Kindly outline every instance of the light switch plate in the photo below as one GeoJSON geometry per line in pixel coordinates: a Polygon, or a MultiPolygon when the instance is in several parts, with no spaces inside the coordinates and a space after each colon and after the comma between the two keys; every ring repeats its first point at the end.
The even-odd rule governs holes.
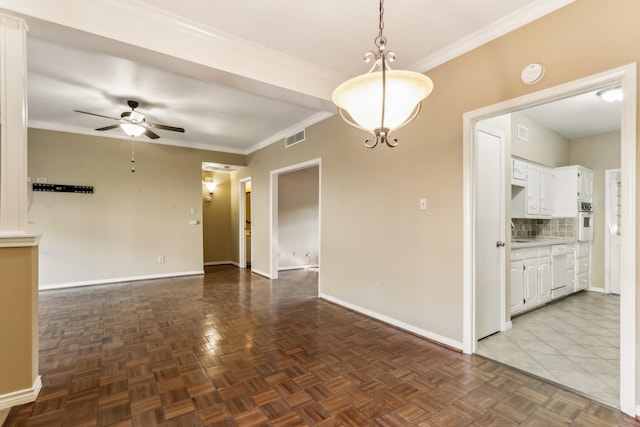
{"type": "Polygon", "coordinates": [[[427,208],[427,200],[426,198],[422,198],[419,200],[419,204],[420,210],[426,210],[427,208]]]}

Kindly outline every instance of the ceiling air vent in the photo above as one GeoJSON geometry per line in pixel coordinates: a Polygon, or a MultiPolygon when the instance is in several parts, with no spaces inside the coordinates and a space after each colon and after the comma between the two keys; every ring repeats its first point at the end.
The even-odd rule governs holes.
{"type": "Polygon", "coordinates": [[[301,142],[305,140],[305,130],[301,130],[303,131],[298,132],[295,134],[285,138],[285,147],[287,148],[301,142]]]}

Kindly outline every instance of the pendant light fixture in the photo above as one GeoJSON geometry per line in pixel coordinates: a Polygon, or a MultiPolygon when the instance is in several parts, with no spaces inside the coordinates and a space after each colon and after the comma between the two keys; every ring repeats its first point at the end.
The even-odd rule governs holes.
{"type": "Polygon", "coordinates": [[[386,50],[386,39],[383,35],[384,23],[384,0],[379,1],[379,33],[375,40],[377,51],[366,52],[364,59],[366,63],[374,62],[369,72],[351,79],[338,86],[333,93],[332,99],[344,121],[355,127],[371,133],[373,138],[365,140],[365,147],[372,148],[379,144],[385,144],[390,147],[398,146],[398,140],[390,137],[391,132],[405,125],[415,118],[421,109],[421,103],[431,92],[433,88],[433,82],[426,76],[416,72],[390,69],[389,63],[395,61],[395,53],[386,50]]]}

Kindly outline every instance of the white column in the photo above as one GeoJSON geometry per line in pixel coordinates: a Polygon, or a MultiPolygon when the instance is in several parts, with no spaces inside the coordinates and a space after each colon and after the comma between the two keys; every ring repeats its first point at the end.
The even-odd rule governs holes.
{"type": "Polygon", "coordinates": [[[1,123],[0,146],[0,236],[12,236],[26,234],[27,226],[27,81],[26,36],[27,26],[24,20],[7,15],[0,14],[0,117],[1,123]]]}

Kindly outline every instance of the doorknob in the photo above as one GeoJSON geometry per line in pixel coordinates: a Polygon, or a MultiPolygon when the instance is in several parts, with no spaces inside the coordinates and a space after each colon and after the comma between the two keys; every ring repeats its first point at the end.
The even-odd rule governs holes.
{"type": "Polygon", "coordinates": [[[496,244],[497,247],[503,247],[505,246],[505,242],[501,241],[497,241],[496,244]]]}

